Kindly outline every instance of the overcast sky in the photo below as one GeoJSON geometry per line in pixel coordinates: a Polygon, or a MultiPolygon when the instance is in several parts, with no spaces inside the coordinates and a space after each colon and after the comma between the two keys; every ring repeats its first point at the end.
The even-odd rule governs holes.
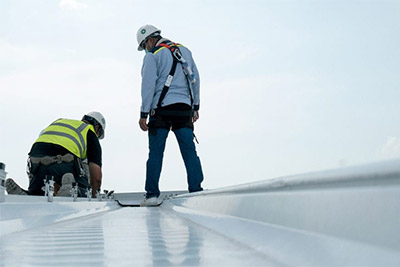
{"type": "MultiPolygon", "coordinates": [[[[162,30],[162,35],[191,49],[200,73],[201,87],[200,119],[195,125],[195,132],[200,142],[197,147],[205,175],[204,188],[210,189],[295,174],[374,162],[400,157],[400,48],[400,1],[270,1],[266,0],[252,1],[180,0],[170,1],[88,0],[0,0],[0,161],[5,163],[8,177],[13,177],[23,188],[29,186],[25,170],[27,154],[40,131],[57,118],[81,119],[83,114],[94,110],[102,112],[107,121],[106,138],[101,141],[103,149],[103,188],[119,192],[144,191],[147,134],[140,130],[138,124],[140,105],[140,73],[144,52],[137,52],[136,31],[143,24],[153,24],[162,30]]],[[[161,190],[187,189],[186,174],[175,137],[171,132],[167,145],[160,184],[161,190]]]]}

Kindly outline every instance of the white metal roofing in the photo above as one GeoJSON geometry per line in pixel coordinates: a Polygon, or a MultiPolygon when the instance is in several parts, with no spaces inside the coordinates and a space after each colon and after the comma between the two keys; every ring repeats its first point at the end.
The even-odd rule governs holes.
{"type": "Polygon", "coordinates": [[[173,265],[186,266],[200,265],[217,266],[222,262],[230,266],[250,264],[253,266],[268,263],[267,257],[233,240],[160,208],[123,208],[93,216],[86,217],[78,220],[64,222],[6,236],[2,238],[0,253],[2,263],[7,266],[25,266],[29,265],[44,266],[69,266],[73,265],[108,266],[169,266],[173,265]]]}
{"type": "MultiPolygon", "coordinates": [[[[0,204],[0,266],[72,266],[76,265],[95,266],[268,266],[291,265],[316,266],[336,265],[345,266],[400,266],[400,236],[397,231],[400,224],[400,161],[392,161],[368,166],[279,178],[250,184],[170,197],[159,207],[146,208],[136,207],[120,207],[115,201],[89,202],[83,199],[75,202],[68,198],[54,198],[56,202],[48,203],[44,197],[6,196],[6,201],[0,204]]],[[[117,194],[116,198],[126,201],[138,202],[142,194],[117,194]]]]}

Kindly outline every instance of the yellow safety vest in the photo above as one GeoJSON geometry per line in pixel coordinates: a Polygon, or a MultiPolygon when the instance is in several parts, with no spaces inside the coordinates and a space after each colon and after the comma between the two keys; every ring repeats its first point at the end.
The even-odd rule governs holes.
{"type": "Polygon", "coordinates": [[[78,120],[58,119],[43,130],[39,137],[34,143],[40,142],[49,143],[60,145],[81,159],[85,159],[87,156],[87,134],[89,130],[93,131],[95,133],[93,126],[78,120]]]}

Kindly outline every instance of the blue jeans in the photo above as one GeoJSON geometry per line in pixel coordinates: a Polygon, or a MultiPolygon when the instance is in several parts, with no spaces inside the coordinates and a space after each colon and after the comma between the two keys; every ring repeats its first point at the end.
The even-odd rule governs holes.
{"type": "MultiPolygon", "coordinates": [[[[160,195],[159,186],[159,180],[161,172],[164,151],[167,137],[168,137],[169,129],[161,128],[156,128],[155,131],[149,131],[148,138],[149,136],[149,157],[147,161],[146,178],[146,182],[145,189],[147,193],[146,198],[157,197],[160,195]]],[[[186,169],[187,175],[188,188],[189,192],[202,191],[201,183],[203,180],[203,175],[200,160],[197,154],[193,140],[194,137],[192,128],[185,127],[173,131],[177,139],[186,169]]]]}

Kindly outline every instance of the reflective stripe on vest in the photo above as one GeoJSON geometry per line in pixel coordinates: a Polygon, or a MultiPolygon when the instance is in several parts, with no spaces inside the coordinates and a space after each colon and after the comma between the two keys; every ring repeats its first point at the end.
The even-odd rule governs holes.
{"type": "Polygon", "coordinates": [[[72,153],[78,157],[82,159],[86,159],[87,147],[87,132],[90,130],[95,132],[93,126],[77,120],[59,119],[51,124],[44,130],[36,141],[37,142],[51,143],[59,145],[65,148],[72,153]]]}

